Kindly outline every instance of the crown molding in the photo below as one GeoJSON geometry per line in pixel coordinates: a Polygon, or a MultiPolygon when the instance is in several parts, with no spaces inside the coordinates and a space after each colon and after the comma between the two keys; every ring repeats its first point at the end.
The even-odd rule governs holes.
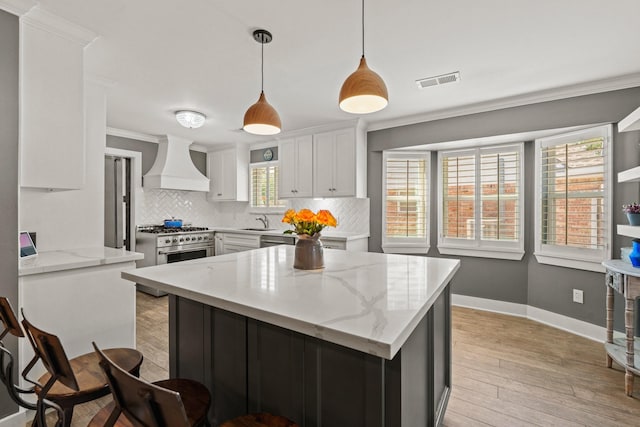
{"type": "Polygon", "coordinates": [[[98,37],[97,34],[83,27],[66,20],[39,7],[35,7],[21,17],[21,23],[27,25],[43,30],[62,37],[79,44],[84,47],[88,45],[98,37]]]}
{"type": "Polygon", "coordinates": [[[0,9],[12,14],[19,16],[23,15],[33,8],[37,3],[33,0],[0,0],[0,9]]]}
{"type": "Polygon", "coordinates": [[[278,141],[292,137],[332,131],[348,128],[355,128],[359,129],[367,124],[362,118],[355,118],[355,119],[333,122],[326,124],[305,128],[296,129],[272,136],[270,140],[256,141],[256,143],[272,141],[278,141]]]}
{"type": "Polygon", "coordinates": [[[106,131],[107,135],[137,140],[142,141],[155,143],[159,143],[160,139],[159,137],[153,135],[136,132],[117,128],[111,127],[107,127],[106,131]]]}
{"type": "Polygon", "coordinates": [[[467,115],[545,102],[630,88],[640,86],[640,72],[627,75],[578,84],[520,95],[438,111],[369,123],[368,132],[403,126],[467,115]]]}
{"type": "Polygon", "coordinates": [[[189,146],[189,149],[193,151],[202,152],[206,153],[208,150],[206,146],[197,143],[193,143],[193,144],[189,146]]]}

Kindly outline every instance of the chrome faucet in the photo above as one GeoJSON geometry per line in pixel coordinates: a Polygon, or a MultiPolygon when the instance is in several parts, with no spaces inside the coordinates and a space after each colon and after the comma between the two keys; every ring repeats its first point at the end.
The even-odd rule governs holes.
{"type": "Polygon", "coordinates": [[[265,215],[267,214],[262,214],[261,217],[256,218],[256,220],[258,220],[262,222],[265,229],[268,229],[269,227],[269,221],[267,216],[265,215]]]}

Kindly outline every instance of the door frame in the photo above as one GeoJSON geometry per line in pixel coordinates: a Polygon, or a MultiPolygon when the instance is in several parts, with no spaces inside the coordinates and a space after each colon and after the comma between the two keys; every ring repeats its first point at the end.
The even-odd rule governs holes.
{"type": "Polygon", "coordinates": [[[130,191],[131,199],[129,203],[130,211],[130,222],[129,226],[132,231],[133,235],[129,236],[130,240],[130,251],[135,251],[135,233],[137,222],[136,216],[138,211],[139,204],[142,194],[142,153],[137,151],[126,150],[109,147],[105,147],[104,156],[115,156],[131,159],[131,186],[130,191]]]}

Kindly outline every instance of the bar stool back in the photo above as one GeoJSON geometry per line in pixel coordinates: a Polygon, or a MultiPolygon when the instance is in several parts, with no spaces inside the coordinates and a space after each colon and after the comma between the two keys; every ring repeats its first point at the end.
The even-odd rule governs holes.
{"type": "MultiPolygon", "coordinates": [[[[102,351],[97,346],[94,341],[93,345],[100,360],[100,364],[107,378],[114,398],[115,407],[104,426],[121,426],[132,425],[136,427],[162,427],[166,426],[177,427],[208,426],[207,413],[209,409],[211,400],[210,394],[204,385],[192,380],[184,379],[172,379],[150,383],[131,375],[121,368],[102,351]],[[124,414],[125,420],[120,414],[124,414]]],[[[89,425],[97,425],[98,419],[103,418],[105,413],[110,412],[109,408],[105,408],[96,415],[89,425]]]]}
{"type": "Polygon", "coordinates": [[[6,387],[9,395],[14,402],[25,409],[36,410],[36,405],[25,400],[22,396],[33,394],[36,392],[33,387],[25,389],[15,384],[13,375],[14,359],[12,354],[2,341],[9,333],[18,338],[23,338],[24,334],[19,322],[16,317],[9,301],[6,297],[0,297],[0,321],[4,328],[0,335],[0,379],[6,387]]]}
{"type": "MultiPolygon", "coordinates": [[[[35,386],[35,391],[38,397],[33,427],[46,427],[45,412],[47,407],[55,408],[58,413],[58,422],[55,426],[69,427],[75,405],[94,400],[109,393],[109,388],[105,377],[100,368],[97,355],[92,352],[69,360],[58,337],[36,327],[27,320],[23,311],[23,327],[35,353],[34,357],[24,369],[22,375],[24,379],[35,386]],[[48,372],[35,381],[27,377],[29,373],[40,359],[48,372]]],[[[115,359],[127,370],[137,375],[142,361],[142,354],[136,350],[124,348],[104,350],[111,357],[115,359]]]]}

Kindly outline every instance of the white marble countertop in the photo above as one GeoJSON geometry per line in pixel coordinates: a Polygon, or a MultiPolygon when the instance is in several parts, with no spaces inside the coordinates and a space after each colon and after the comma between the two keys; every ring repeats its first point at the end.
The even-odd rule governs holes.
{"type": "Polygon", "coordinates": [[[133,252],[122,249],[117,249],[106,247],[95,247],[91,248],[83,248],[63,250],[41,251],[34,257],[20,260],[19,265],[19,276],[23,276],[44,273],[111,264],[138,260],[145,257],[142,253],[133,252]]]}
{"type": "MultiPolygon", "coordinates": [[[[217,232],[222,232],[259,235],[283,235],[283,232],[288,229],[285,229],[246,230],[241,228],[221,227],[211,227],[210,230],[217,232]]],[[[330,229],[326,229],[322,231],[321,235],[326,238],[349,241],[350,240],[355,240],[369,237],[369,233],[360,233],[336,231],[330,229]]],[[[289,236],[297,237],[294,233],[289,236]]]]}
{"type": "Polygon", "coordinates": [[[293,269],[294,246],[274,246],[230,254],[144,268],[123,272],[123,278],[157,288],[163,291],[341,345],[389,359],[394,356],[458,270],[461,261],[454,259],[433,258],[325,249],[324,254],[325,269],[312,271],[293,269]]]}

